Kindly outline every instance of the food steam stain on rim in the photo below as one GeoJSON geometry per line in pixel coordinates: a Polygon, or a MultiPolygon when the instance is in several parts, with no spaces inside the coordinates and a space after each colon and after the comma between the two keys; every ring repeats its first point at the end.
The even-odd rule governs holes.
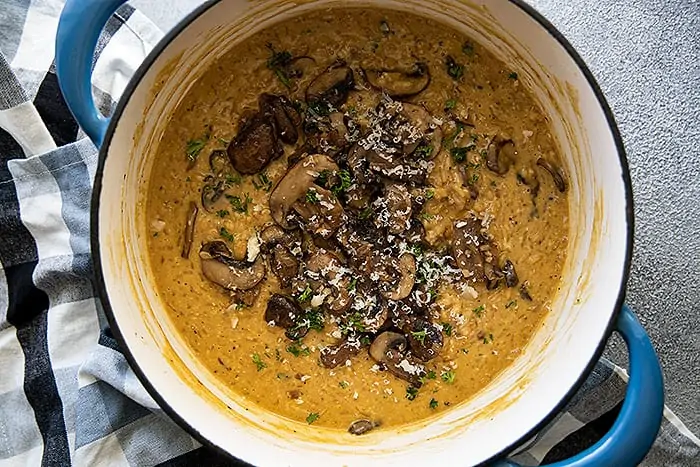
{"type": "MultiPolygon", "coordinates": [[[[629,175],[620,138],[613,119],[601,93],[584,64],[571,48],[552,26],[548,23],[529,7],[516,0],[510,0],[512,4],[524,11],[530,18],[538,23],[539,27],[543,27],[567,52],[576,63],[586,79],[588,85],[592,87],[599,104],[606,116],[616,144],[617,145],[622,167],[622,177],[625,184],[627,207],[628,213],[631,214],[631,196],[629,192],[629,175]]],[[[211,444],[170,407],[155,390],[139,367],[125,343],[124,339],[116,325],[116,318],[110,307],[106,291],[106,284],[102,275],[101,260],[100,255],[95,255],[96,269],[101,297],[105,305],[109,322],[115,330],[115,335],[125,349],[127,358],[139,377],[155,398],[165,405],[166,412],[171,412],[177,420],[199,439],[211,444]]],[[[218,2],[209,2],[193,12],[175,29],[165,38],[162,44],[152,52],[154,58],[167,48],[168,44],[194,21],[218,2]]],[[[93,218],[94,230],[97,231],[97,217],[96,213],[99,208],[99,196],[106,152],[112,137],[117,119],[116,117],[108,129],[106,143],[101,150],[96,186],[96,190],[93,201],[93,218]]],[[[581,383],[602,350],[601,344],[589,367],[577,384],[572,388],[567,396],[559,404],[559,408],[571,396],[573,392],[581,383]]],[[[187,368],[176,368],[180,365],[172,365],[179,375],[188,379],[190,383],[201,383],[187,368]]],[[[145,71],[141,68],[125,92],[127,100],[142,77],[145,71]]],[[[626,281],[629,270],[629,266],[631,243],[628,232],[627,253],[625,260],[622,287],[626,281]]],[[[166,348],[161,349],[170,361],[176,361],[185,367],[170,345],[166,343],[166,348]]],[[[600,220],[602,205],[599,201],[601,197],[597,197],[595,213],[596,222],[600,220]]],[[[310,3],[310,0],[306,0],[299,2],[276,2],[280,5],[288,4],[292,7],[296,5],[310,3]]],[[[609,335],[617,310],[612,313],[608,332],[605,337],[609,335]]],[[[216,403],[225,406],[222,401],[210,395],[206,398],[216,403]]],[[[522,384],[527,382],[523,379],[514,384],[511,392],[515,390],[522,384]]],[[[551,414],[532,429],[534,430],[543,425],[551,416],[551,414]]],[[[166,67],[173,65],[179,61],[182,57],[175,57],[166,67]]],[[[117,117],[124,108],[126,100],[118,107],[117,117]]],[[[422,425],[426,425],[433,422],[436,416],[425,421],[422,425]]],[[[152,64],[155,58],[145,61],[146,68],[152,64]]],[[[99,247],[99,239],[93,239],[93,247],[99,247]]],[[[631,231],[632,225],[628,215],[628,230],[631,231]]],[[[136,135],[143,129],[140,123],[136,135]]],[[[110,260],[117,264],[113,254],[110,260]]],[[[509,450],[507,449],[498,454],[501,455],[509,450]]],[[[624,294],[621,288],[620,297],[624,294]]],[[[212,445],[212,446],[218,449],[222,448],[212,445]]],[[[147,107],[153,104],[152,100],[147,107]]],[[[398,427],[401,432],[403,427],[398,427]]],[[[130,286],[134,287],[133,281],[130,286]]],[[[507,393],[503,398],[508,397],[507,393]]],[[[213,31],[217,33],[222,31],[213,31]]]]}

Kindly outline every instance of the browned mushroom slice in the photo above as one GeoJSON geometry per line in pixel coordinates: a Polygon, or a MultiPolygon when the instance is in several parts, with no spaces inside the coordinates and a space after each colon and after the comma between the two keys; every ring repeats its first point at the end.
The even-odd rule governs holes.
{"type": "Polygon", "coordinates": [[[209,280],[224,288],[231,290],[247,290],[256,286],[265,277],[265,267],[260,257],[252,263],[240,261],[234,259],[231,252],[224,242],[218,241],[212,241],[203,245],[200,251],[201,266],[203,275],[209,280]]]}
{"type": "Polygon", "coordinates": [[[304,226],[308,231],[323,238],[328,238],[333,235],[344,221],[345,217],[343,208],[338,199],[334,196],[332,192],[315,185],[308,189],[304,199],[296,201],[292,206],[301,219],[304,226]]]}
{"type": "Polygon", "coordinates": [[[466,278],[475,282],[481,282],[485,279],[484,270],[484,257],[480,248],[484,243],[483,235],[481,233],[481,224],[477,217],[471,214],[464,219],[455,221],[453,225],[453,234],[451,248],[454,259],[466,278]]]}
{"type": "Polygon", "coordinates": [[[377,336],[372,343],[369,350],[370,356],[376,361],[385,365],[388,371],[394,375],[418,387],[422,386],[422,379],[426,373],[424,366],[418,362],[415,362],[411,356],[405,353],[407,344],[406,337],[402,334],[397,333],[390,331],[385,331],[377,336]]]}
{"type": "Polygon", "coordinates": [[[316,66],[316,60],[309,56],[300,56],[292,59],[287,67],[288,70],[287,73],[290,78],[294,78],[298,79],[309,75],[316,66]]]}
{"type": "Polygon", "coordinates": [[[228,157],[226,151],[221,149],[219,149],[212,151],[209,158],[209,162],[211,173],[216,175],[223,174],[230,166],[230,162],[228,157]]]}
{"type": "Polygon", "coordinates": [[[512,140],[506,139],[499,136],[495,136],[487,148],[486,159],[486,164],[488,169],[500,175],[505,175],[515,160],[516,153],[515,146],[512,140]]]}
{"type": "Polygon", "coordinates": [[[222,198],[226,190],[226,185],[225,180],[209,175],[204,180],[204,184],[202,188],[201,201],[203,208],[208,212],[215,212],[219,206],[224,206],[224,199],[222,198]]]}
{"type": "Polygon", "coordinates": [[[348,429],[348,433],[358,436],[362,435],[366,433],[379,426],[379,423],[366,419],[361,419],[353,422],[348,429]]]}
{"type": "Polygon", "coordinates": [[[187,259],[189,256],[193,239],[196,220],[198,212],[198,208],[196,202],[190,201],[189,208],[183,233],[183,243],[181,253],[181,257],[187,259]]]}
{"type": "Polygon", "coordinates": [[[270,161],[279,157],[283,154],[283,148],[278,138],[275,126],[271,120],[260,113],[248,119],[242,119],[239,132],[229,145],[227,151],[229,157],[234,168],[242,174],[255,174],[261,171],[270,161]]]}
{"type": "Polygon", "coordinates": [[[559,192],[563,193],[567,191],[568,187],[568,183],[567,178],[562,168],[552,163],[541,157],[537,161],[537,165],[544,169],[552,176],[554,183],[557,188],[559,192]]]}
{"type": "Polygon", "coordinates": [[[410,69],[368,69],[363,71],[370,85],[376,89],[384,92],[393,98],[403,98],[415,96],[427,88],[431,81],[431,77],[428,66],[424,63],[418,62],[410,69]]]}
{"type": "Polygon", "coordinates": [[[299,307],[293,298],[279,294],[274,294],[269,298],[264,318],[267,323],[286,329],[293,328],[303,314],[303,310],[299,307]]]}
{"type": "Polygon", "coordinates": [[[352,303],[352,298],[348,289],[351,282],[351,277],[345,272],[350,270],[345,268],[337,257],[330,253],[324,250],[318,250],[309,256],[306,265],[308,271],[317,275],[326,281],[333,291],[331,295],[325,298],[326,306],[331,313],[339,315],[347,311],[352,303]]]}
{"type": "Polygon", "coordinates": [[[514,266],[510,260],[506,260],[503,265],[502,270],[504,275],[505,281],[507,287],[515,287],[519,283],[519,279],[514,266]]]}
{"type": "Polygon", "coordinates": [[[414,256],[409,253],[404,253],[399,259],[399,266],[400,278],[397,285],[392,289],[382,293],[387,298],[391,300],[401,300],[409,296],[415,283],[416,275],[416,262],[414,256]]]}
{"type": "MultiPolygon", "coordinates": [[[[423,107],[415,104],[403,103],[401,114],[404,116],[414,129],[418,130],[424,137],[424,139],[404,148],[404,153],[408,154],[412,153],[423,144],[424,148],[421,149],[420,157],[424,159],[433,159],[441,151],[443,137],[443,133],[440,127],[435,125],[433,118],[427,110],[423,107]]],[[[402,135],[404,138],[409,135],[402,135]]]]}
{"type": "Polygon", "coordinates": [[[320,356],[319,360],[322,366],[326,368],[334,368],[340,365],[345,365],[348,360],[359,354],[363,347],[359,339],[346,339],[338,344],[329,346],[324,348],[320,351],[320,356]]]}
{"type": "Polygon", "coordinates": [[[269,260],[270,264],[270,268],[280,281],[280,285],[284,288],[289,288],[294,277],[297,276],[299,269],[299,262],[293,254],[284,246],[280,244],[275,244],[272,250],[272,253],[269,260]]]}
{"type": "Polygon", "coordinates": [[[302,239],[301,233],[297,230],[285,230],[277,224],[270,224],[263,229],[260,234],[260,240],[266,247],[273,247],[278,244],[279,244],[285,247],[291,252],[296,252],[301,245],[302,239]]]}
{"type": "Polygon", "coordinates": [[[426,233],[424,225],[416,218],[410,219],[410,224],[409,228],[403,235],[405,239],[409,242],[413,244],[417,244],[422,245],[425,241],[425,235],[426,233]]]}
{"type": "Polygon", "coordinates": [[[264,115],[274,121],[277,134],[282,141],[287,144],[295,144],[298,138],[298,133],[297,129],[301,120],[299,114],[286,97],[268,94],[264,93],[259,96],[259,106],[264,115]]]}
{"type": "Polygon", "coordinates": [[[383,209],[375,218],[375,223],[379,223],[378,228],[386,227],[388,232],[392,234],[400,234],[410,228],[410,220],[413,212],[412,205],[412,197],[404,185],[398,184],[390,184],[386,189],[384,197],[380,199],[380,203],[383,209]]]}
{"type": "Polygon", "coordinates": [[[347,100],[350,91],[354,85],[354,74],[351,68],[347,66],[344,62],[337,62],[332,65],[312,81],[306,91],[306,100],[310,105],[327,104],[337,108],[344,104],[347,100]]]}
{"type": "Polygon", "coordinates": [[[443,346],[443,336],[441,331],[434,325],[428,321],[419,318],[412,321],[409,325],[405,326],[406,336],[411,349],[412,354],[421,360],[426,362],[438,356],[443,346]]]}
{"type": "Polygon", "coordinates": [[[339,171],[338,165],[326,156],[317,154],[304,157],[291,167],[270,194],[269,202],[270,212],[273,219],[277,224],[286,229],[293,229],[297,226],[290,223],[288,217],[292,210],[292,206],[300,200],[304,200],[309,189],[314,186],[314,182],[323,171],[335,172],[339,171]]]}
{"type": "Polygon", "coordinates": [[[366,153],[366,159],[371,170],[376,172],[391,180],[418,185],[424,185],[428,174],[428,165],[415,165],[402,158],[397,154],[380,154],[373,150],[366,153]]]}

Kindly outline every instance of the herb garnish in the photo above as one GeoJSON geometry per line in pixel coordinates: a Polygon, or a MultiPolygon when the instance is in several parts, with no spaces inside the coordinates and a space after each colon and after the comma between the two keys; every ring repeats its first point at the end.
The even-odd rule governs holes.
{"type": "Polygon", "coordinates": [[[432,397],[429,403],[429,407],[432,409],[436,409],[438,406],[438,401],[433,398],[432,397]]]}
{"type": "Polygon", "coordinates": [[[425,339],[427,335],[427,330],[423,329],[419,331],[411,331],[411,335],[422,344],[426,343],[425,342],[425,339]]]}
{"type": "Polygon", "coordinates": [[[454,382],[456,375],[454,371],[455,370],[449,370],[441,373],[441,379],[446,383],[451,384],[454,382]]]}
{"type": "Polygon", "coordinates": [[[312,289],[307,284],[307,286],[303,292],[298,296],[297,301],[302,302],[309,301],[313,293],[312,289]]]}
{"type": "Polygon", "coordinates": [[[286,351],[297,357],[310,355],[311,351],[307,346],[303,345],[299,342],[293,342],[292,344],[286,347],[286,351]]]}
{"type": "Polygon", "coordinates": [[[255,177],[252,181],[253,186],[258,190],[262,190],[266,192],[270,191],[272,187],[272,182],[269,178],[266,172],[262,172],[255,177]],[[256,180],[257,177],[257,182],[256,180]]]}
{"type": "Polygon", "coordinates": [[[346,288],[348,291],[352,291],[355,290],[357,282],[357,278],[353,278],[346,288]]]}
{"type": "Polygon", "coordinates": [[[473,309],[473,312],[477,318],[481,318],[485,310],[485,305],[483,304],[478,307],[473,309]]]}
{"type": "Polygon", "coordinates": [[[267,367],[267,363],[263,362],[259,354],[255,353],[252,356],[252,360],[255,365],[256,365],[257,369],[257,371],[261,371],[267,367]]]}
{"type": "Polygon", "coordinates": [[[488,344],[493,342],[493,335],[494,334],[490,333],[488,335],[483,337],[482,341],[484,344],[488,344]]]}
{"type": "Polygon", "coordinates": [[[373,212],[372,208],[368,206],[367,208],[360,212],[359,217],[364,220],[369,218],[372,214],[373,212]]]}
{"type": "Polygon", "coordinates": [[[348,382],[343,380],[339,382],[339,386],[343,389],[345,389],[349,387],[349,383],[348,382]]]}
{"type": "Polygon", "coordinates": [[[221,209],[223,210],[218,210],[216,213],[218,217],[223,218],[229,215],[229,211],[227,210],[225,210],[221,209]]]}
{"type": "Polygon", "coordinates": [[[443,322],[442,325],[445,335],[449,336],[453,335],[452,334],[453,327],[452,324],[445,322],[443,322]]]}
{"type": "Polygon", "coordinates": [[[509,79],[514,80],[518,80],[518,76],[517,72],[510,72],[508,76],[509,79]]]}
{"type": "Polygon", "coordinates": [[[306,422],[309,424],[313,424],[315,421],[319,419],[320,415],[317,413],[311,412],[306,418],[306,422]]]}
{"type": "Polygon", "coordinates": [[[271,53],[270,57],[267,61],[267,67],[274,72],[279,80],[285,87],[290,88],[291,83],[287,68],[290,64],[293,58],[292,54],[287,51],[283,51],[277,52],[271,43],[267,43],[267,47],[271,53]]]}
{"type": "Polygon", "coordinates": [[[465,41],[465,42],[462,47],[462,52],[467,55],[472,55],[474,52],[474,48],[473,44],[469,41],[465,41]]]}
{"type": "Polygon", "coordinates": [[[418,389],[413,386],[408,386],[406,389],[406,398],[410,401],[412,401],[417,397],[418,393],[418,389]]]}
{"type": "Polygon", "coordinates": [[[187,158],[191,163],[195,162],[209,139],[209,135],[206,135],[202,138],[198,139],[188,140],[186,144],[186,154],[187,158]]]}
{"type": "Polygon", "coordinates": [[[452,56],[448,55],[445,62],[446,69],[449,76],[458,81],[463,75],[464,71],[464,66],[455,61],[455,60],[452,56]]]}
{"type": "Polygon", "coordinates": [[[458,163],[464,162],[466,159],[469,149],[468,147],[454,147],[450,149],[450,153],[454,161],[458,163]]]}
{"type": "Polygon", "coordinates": [[[312,188],[309,188],[306,193],[306,202],[312,204],[317,204],[319,203],[318,194],[316,190],[312,188]]]}
{"type": "Polygon", "coordinates": [[[444,110],[447,111],[451,110],[455,108],[457,104],[457,100],[455,99],[450,99],[445,102],[444,110]]]}
{"type": "Polygon", "coordinates": [[[220,236],[229,242],[233,242],[235,238],[235,236],[231,233],[224,227],[220,227],[219,232],[220,236]]]}
{"type": "Polygon", "coordinates": [[[517,300],[511,300],[506,304],[505,308],[509,308],[515,306],[517,307],[517,300]]]}
{"type": "Polygon", "coordinates": [[[243,200],[237,196],[225,195],[227,199],[235,211],[241,213],[248,213],[248,207],[252,200],[248,194],[246,194],[243,200]]]}
{"type": "Polygon", "coordinates": [[[435,191],[432,189],[428,189],[427,191],[426,189],[425,196],[426,200],[429,200],[433,198],[435,194],[435,191]]]}
{"type": "Polygon", "coordinates": [[[349,171],[343,169],[338,173],[340,180],[340,184],[335,186],[331,188],[331,191],[337,196],[342,192],[346,190],[352,185],[352,177],[349,171]]]}

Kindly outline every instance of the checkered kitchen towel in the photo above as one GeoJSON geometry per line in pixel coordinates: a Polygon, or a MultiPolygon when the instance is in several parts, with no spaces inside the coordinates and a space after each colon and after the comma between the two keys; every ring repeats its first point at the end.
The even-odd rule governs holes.
{"type": "MultiPolygon", "coordinates": [[[[0,0],[0,465],[224,465],[230,462],[198,444],[165,416],[134,376],[111,333],[93,291],[89,244],[89,201],[98,152],[78,127],[60,95],[55,73],[53,43],[62,0],[0,0]]],[[[564,458],[594,443],[610,426],[620,408],[626,377],[622,370],[602,361],[566,410],[552,424],[513,456],[515,460],[531,466],[564,458]]],[[[133,71],[161,36],[161,32],[139,12],[126,5],[111,18],[100,39],[93,78],[95,96],[104,112],[110,111],[133,71]]],[[[650,466],[700,466],[700,443],[671,412],[667,411],[658,441],[644,464],[650,466]]]]}

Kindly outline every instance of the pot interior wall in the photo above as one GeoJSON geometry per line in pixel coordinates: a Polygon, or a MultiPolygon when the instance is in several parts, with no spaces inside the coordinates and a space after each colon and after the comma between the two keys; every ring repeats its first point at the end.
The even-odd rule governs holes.
{"type": "Polygon", "coordinates": [[[353,438],[336,431],[308,427],[262,411],[219,385],[199,364],[172,328],[156,293],[145,250],[147,221],[143,218],[143,197],[151,165],[148,155],[153,153],[169,117],[181,98],[206,68],[238,41],[275,22],[310,9],[348,4],[339,0],[303,1],[222,1],[213,5],[164,47],[127,100],[103,152],[107,152],[98,213],[100,254],[106,289],[116,324],[141,373],[160,398],[206,439],[234,455],[254,464],[273,464],[282,457],[291,465],[376,464],[415,462],[430,455],[430,463],[446,461],[458,455],[464,465],[480,463],[521,439],[557,406],[586,369],[606,335],[623,281],[628,238],[628,207],[621,163],[612,133],[603,110],[580,69],[556,40],[524,10],[509,1],[467,2],[453,0],[355,1],[355,7],[374,5],[413,12],[432,17],[470,35],[516,71],[523,83],[535,92],[550,119],[565,158],[570,181],[570,212],[571,242],[562,288],[544,325],[521,358],[475,398],[435,418],[391,432],[387,430],[353,438]]]}

